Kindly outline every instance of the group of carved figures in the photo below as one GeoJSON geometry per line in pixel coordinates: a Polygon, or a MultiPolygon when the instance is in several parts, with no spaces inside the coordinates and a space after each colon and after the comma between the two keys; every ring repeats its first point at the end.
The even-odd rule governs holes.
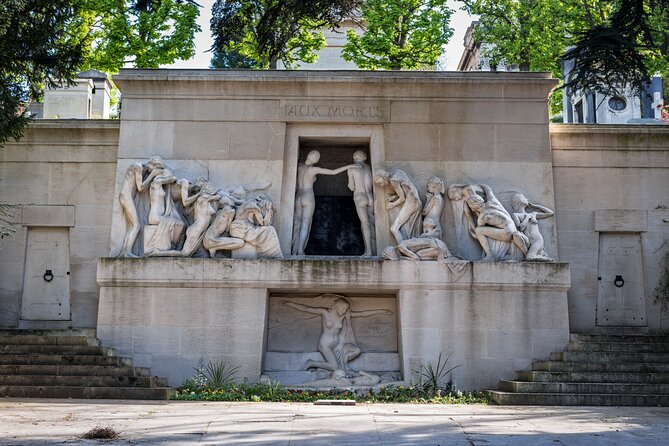
{"type": "MultiPolygon", "coordinates": [[[[292,255],[304,255],[312,224],[316,200],[313,187],[318,175],[336,175],[347,170],[348,182],[360,221],[364,245],[364,257],[376,252],[373,183],[388,193],[385,202],[391,221],[390,230],[397,244],[383,249],[385,259],[442,260],[455,259],[442,239],[441,223],[446,191],[452,205],[457,239],[470,237],[482,248],[484,261],[516,260],[551,261],[544,248],[544,241],[539,229],[538,220],[552,216],[554,212],[543,206],[530,203],[523,194],[514,194],[511,199],[513,212],[506,211],[489,186],[482,184],[451,185],[447,191],[441,178],[433,177],[428,180],[426,198],[424,205],[413,181],[404,171],[397,169],[390,171],[379,169],[373,175],[364,151],[355,151],[352,164],[334,170],[316,166],[321,154],[316,149],[307,155],[305,162],[298,165],[292,247],[292,255]]],[[[218,251],[240,252],[239,257],[264,258],[283,258],[277,231],[273,226],[274,204],[263,194],[249,197],[250,193],[266,189],[271,185],[239,186],[219,189],[202,177],[196,180],[178,179],[160,157],[153,157],[146,163],[132,163],[123,175],[119,198],[126,222],[126,230],[119,257],[154,256],[216,256],[218,251]],[[143,244],[137,241],[143,227],[143,244]]]]}
{"type": "Polygon", "coordinates": [[[217,188],[202,177],[193,182],[187,179],[178,179],[160,157],[153,157],[146,163],[132,163],[123,176],[119,199],[127,225],[122,246],[118,256],[123,257],[138,257],[141,252],[146,256],[172,256],[176,257],[207,256],[215,257],[218,251],[251,250],[249,256],[259,258],[283,258],[275,228],[271,226],[275,206],[264,194],[248,197],[249,192],[264,190],[271,185],[244,186],[217,188]],[[137,240],[143,228],[143,248],[137,240]]]}
{"type": "MultiPolygon", "coordinates": [[[[444,182],[439,176],[428,179],[426,199],[424,205],[413,181],[404,171],[397,169],[391,172],[378,168],[373,176],[370,166],[365,163],[367,156],[362,150],[353,154],[354,163],[337,169],[327,169],[316,166],[321,154],[315,150],[309,153],[304,163],[298,166],[293,235],[292,255],[303,255],[308,240],[315,207],[315,197],[313,188],[317,175],[335,175],[347,170],[349,179],[348,186],[353,193],[353,198],[360,221],[365,250],[363,256],[370,256],[375,250],[375,236],[373,183],[387,191],[386,205],[392,221],[390,230],[397,244],[384,249],[383,256],[390,260],[408,259],[415,260],[442,260],[454,258],[442,238],[441,218],[445,203],[444,196],[446,192],[444,182]]],[[[468,185],[453,184],[448,189],[448,195],[453,207],[458,237],[471,236],[481,247],[484,261],[514,260],[551,261],[544,249],[544,241],[538,226],[538,220],[552,216],[554,212],[543,206],[530,203],[523,194],[514,194],[512,198],[513,213],[509,213],[499,201],[489,186],[472,184],[468,185]],[[467,236],[462,228],[467,228],[467,236]]]]}

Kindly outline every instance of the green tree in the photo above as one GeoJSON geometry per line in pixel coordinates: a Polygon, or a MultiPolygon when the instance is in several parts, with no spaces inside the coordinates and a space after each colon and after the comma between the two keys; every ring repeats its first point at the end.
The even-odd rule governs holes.
{"type": "Polygon", "coordinates": [[[571,88],[589,91],[598,91],[609,95],[618,94],[621,87],[631,87],[637,94],[642,90],[651,75],[659,74],[666,78],[669,77],[669,0],[620,0],[613,3],[613,11],[603,20],[575,34],[574,46],[566,53],[566,57],[574,61],[574,68],[571,76],[566,85],[571,88]]]}
{"type": "Polygon", "coordinates": [[[446,6],[446,0],[366,0],[360,9],[363,34],[359,35],[351,29],[347,34],[347,41],[341,54],[345,60],[354,62],[360,69],[415,69],[423,66],[434,67],[438,58],[442,53],[442,49],[454,32],[449,26],[452,10],[446,6]]]}
{"type": "Polygon", "coordinates": [[[224,67],[235,67],[225,65],[226,60],[232,56],[232,61],[253,61],[254,67],[275,69],[279,60],[287,67],[293,67],[299,62],[313,62],[317,59],[316,51],[324,47],[325,39],[320,30],[324,28],[336,29],[340,21],[347,16],[357,7],[359,0],[217,0],[212,7],[211,29],[214,39],[212,50],[216,54],[223,55],[221,61],[224,67]]]}
{"type": "Polygon", "coordinates": [[[91,53],[87,59],[86,67],[114,73],[121,67],[129,65],[139,68],[156,68],[164,64],[170,64],[178,60],[187,60],[195,55],[194,35],[201,29],[197,23],[199,12],[199,5],[192,0],[81,0],[85,5],[84,16],[89,18],[91,27],[90,32],[94,39],[94,43],[91,53]]]}
{"type": "Polygon", "coordinates": [[[26,113],[28,101],[41,99],[44,88],[72,84],[87,54],[92,38],[87,32],[86,18],[82,14],[82,5],[80,1],[72,0],[53,0],[48,2],[37,0],[6,0],[0,3],[0,52],[3,56],[0,60],[0,147],[10,138],[19,139],[29,119],[26,113]]]}
{"type": "Polygon", "coordinates": [[[597,23],[602,21],[606,8],[597,1],[585,0],[461,0],[466,11],[474,15],[478,15],[480,24],[475,31],[475,40],[490,44],[484,48],[484,55],[490,59],[491,64],[496,65],[503,61],[509,64],[518,65],[521,71],[547,71],[552,73],[554,77],[561,78],[560,62],[569,43],[569,37],[574,31],[582,28],[587,20],[597,23]]]}

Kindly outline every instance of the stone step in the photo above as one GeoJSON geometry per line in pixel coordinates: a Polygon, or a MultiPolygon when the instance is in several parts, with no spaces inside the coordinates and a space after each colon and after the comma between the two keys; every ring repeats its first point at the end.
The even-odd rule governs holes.
{"type": "Polygon", "coordinates": [[[570,341],[593,342],[617,342],[641,344],[646,343],[669,343],[669,335],[628,335],[622,334],[618,335],[602,334],[570,334],[570,341]]]}
{"type": "Polygon", "coordinates": [[[566,351],[562,352],[554,352],[550,354],[550,361],[578,362],[603,363],[669,363],[669,353],[638,353],[616,352],[579,352],[566,351]]]}
{"type": "Polygon", "coordinates": [[[507,392],[530,393],[561,393],[584,394],[656,394],[669,395],[669,385],[665,384],[613,383],[592,383],[546,382],[500,381],[499,390],[507,392]]]}
{"type": "Polygon", "coordinates": [[[85,399],[129,399],[162,400],[168,399],[177,389],[162,387],[150,388],[134,387],[80,387],[58,386],[0,386],[0,397],[35,398],[62,398],[85,399]]]}
{"type": "Polygon", "coordinates": [[[0,355],[17,355],[38,354],[81,355],[101,355],[106,356],[113,355],[113,351],[99,346],[79,345],[30,345],[10,344],[0,345],[0,355]]]}
{"type": "Polygon", "coordinates": [[[628,383],[669,384],[669,373],[626,373],[604,372],[557,372],[535,371],[517,371],[516,376],[519,381],[534,382],[559,382],[582,383],[628,383]]]}
{"type": "Polygon", "coordinates": [[[611,352],[634,353],[669,353],[669,343],[644,343],[622,342],[596,342],[572,341],[567,346],[566,350],[576,352],[611,352]]]}
{"type": "Polygon", "coordinates": [[[85,336],[50,336],[28,335],[15,335],[13,336],[5,335],[0,337],[0,346],[7,345],[63,345],[98,346],[99,342],[97,339],[85,336]]]}
{"type": "Polygon", "coordinates": [[[134,367],[127,365],[121,366],[83,365],[46,365],[42,364],[32,365],[21,365],[14,364],[10,365],[0,365],[0,375],[47,375],[70,376],[150,376],[150,369],[141,367],[134,367]]]}
{"type": "Polygon", "coordinates": [[[623,373],[669,373],[669,363],[614,363],[592,362],[549,361],[533,361],[533,371],[562,372],[600,372],[623,373]]]}
{"type": "Polygon", "coordinates": [[[82,387],[86,386],[91,387],[167,387],[166,380],[162,378],[143,376],[106,376],[102,375],[98,376],[93,375],[77,376],[49,375],[0,375],[0,386],[65,386],[82,387]]]}
{"type": "Polygon", "coordinates": [[[29,336],[52,337],[69,337],[73,336],[78,337],[87,337],[92,339],[96,339],[96,330],[91,328],[80,328],[76,329],[72,328],[73,329],[0,329],[0,336],[29,336]]]}
{"type": "Polygon", "coordinates": [[[586,394],[540,393],[517,393],[497,391],[488,391],[490,396],[497,404],[510,405],[550,405],[573,406],[669,406],[669,395],[627,394],[586,394]]]}
{"type": "Polygon", "coordinates": [[[131,365],[131,360],[124,358],[113,356],[83,355],[0,355],[0,365],[89,365],[116,366],[131,365]]]}

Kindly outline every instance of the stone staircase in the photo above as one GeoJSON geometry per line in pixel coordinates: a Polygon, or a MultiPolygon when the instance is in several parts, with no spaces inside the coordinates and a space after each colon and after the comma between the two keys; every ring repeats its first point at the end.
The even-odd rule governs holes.
{"type": "Polygon", "coordinates": [[[499,390],[488,392],[496,403],[507,405],[584,405],[607,406],[669,406],[669,336],[593,334],[573,334],[565,351],[552,353],[549,361],[535,361],[531,371],[518,371],[514,381],[500,381],[499,390]]]}
{"type": "Polygon", "coordinates": [[[149,369],[133,367],[130,359],[115,356],[113,349],[102,347],[94,336],[87,336],[85,332],[73,330],[47,332],[31,330],[0,330],[0,397],[100,399],[145,399],[149,400],[168,399],[173,392],[164,379],[150,376],[149,369]]]}

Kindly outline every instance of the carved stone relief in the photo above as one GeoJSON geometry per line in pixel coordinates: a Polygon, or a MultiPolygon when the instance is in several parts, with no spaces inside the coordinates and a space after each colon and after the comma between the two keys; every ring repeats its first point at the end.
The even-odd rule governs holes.
{"type": "Polygon", "coordinates": [[[448,187],[448,195],[451,201],[456,225],[456,237],[460,240],[468,236],[477,242],[483,252],[482,261],[506,261],[510,260],[553,261],[545,252],[543,239],[536,220],[551,217],[554,213],[546,207],[530,204],[523,194],[515,194],[512,199],[514,211],[511,215],[499,201],[490,187],[484,184],[455,184],[448,187]]]}
{"type": "Polygon", "coordinates": [[[146,163],[135,163],[129,166],[123,177],[119,199],[127,228],[119,257],[161,256],[176,257],[207,256],[215,257],[218,251],[235,251],[244,249],[246,258],[283,258],[276,230],[271,226],[275,205],[265,196],[249,196],[250,192],[267,189],[270,185],[245,185],[219,189],[202,177],[193,182],[187,179],[178,179],[159,157],[154,157],[146,163]],[[143,227],[143,243],[136,242],[143,227]]]}
{"type": "Polygon", "coordinates": [[[268,349],[265,362],[265,373],[274,379],[293,385],[323,387],[356,386],[370,386],[399,379],[399,357],[397,353],[397,331],[394,313],[395,298],[351,298],[338,294],[322,294],[313,298],[295,297],[271,297],[270,302],[270,318],[268,332],[268,349]]]}

